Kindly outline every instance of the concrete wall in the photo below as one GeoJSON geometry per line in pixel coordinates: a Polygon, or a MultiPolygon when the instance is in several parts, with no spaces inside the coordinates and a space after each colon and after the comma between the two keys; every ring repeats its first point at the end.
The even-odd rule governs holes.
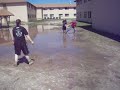
{"type": "Polygon", "coordinates": [[[48,10],[43,10],[43,18],[45,18],[44,15],[47,14],[48,16],[46,17],[51,18],[50,15],[50,14],[54,14],[55,19],[56,18],[59,18],[59,14],[63,14],[61,18],[62,19],[66,18],[64,19],[73,18],[75,19],[77,17],[73,15],[76,14],[76,9],[72,8],[59,10],[58,8],[53,9],[55,10],[46,9],[48,10]],[[69,16],[65,16],[65,14],[69,14],[69,16]]]}
{"type": "Polygon", "coordinates": [[[43,12],[42,8],[38,8],[36,12],[38,12],[36,14],[37,20],[39,20],[43,19],[43,12]]]}
{"type": "Polygon", "coordinates": [[[11,21],[15,21],[17,19],[21,19],[23,21],[28,22],[27,9],[27,7],[25,3],[17,3],[19,4],[15,3],[17,4],[7,4],[7,10],[14,14],[14,16],[11,16],[11,21]]]}
{"type": "Polygon", "coordinates": [[[82,21],[91,23],[92,22],[92,18],[89,18],[88,14],[90,11],[92,16],[92,4],[93,0],[90,1],[86,0],[86,3],[85,1],[84,3],[85,0],[77,0],[76,4],[77,2],[77,9],[76,7],[77,13],[77,21],[82,21]],[[84,17],[84,14],[86,14],[86,17],[84,17]]]}
{"type": "Polygon", "coordinates": [[[102,30],[105,31],[116,34],[119,34],[120,36],[120,9],[119,11],[120,7],[120,0],[94,0],[93,7],[93,13],[92,22],[92,26],[96,29],[102,30]]]}

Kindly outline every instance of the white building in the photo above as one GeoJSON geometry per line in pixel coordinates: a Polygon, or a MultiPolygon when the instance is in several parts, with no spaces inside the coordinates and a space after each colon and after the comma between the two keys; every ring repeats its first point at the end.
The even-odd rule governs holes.
{"type": "Polygon", "coordinates": [[[120,5],[120,0],[76,0],[77,8],[77,20],[81,21],[90,22],[92,23],[93,28],[98,29],[96,30],[101,30],[105,32],[114,33],[112,34],[120,35],[120,24],[119,26],[120,20],[120,9],[119,11],[120,5]],[[83,12],[89,12],[87,11],[91,11],[91,14],[90,12],[85,15],[85,13],[84,14],[86,17],[81,16],[80,18],[80,14],[78,13],[83,12]],[[85,18],[90,16],[89,15],[91,16],[91,20],[90,20],[87,18],[85,18]]]}
{"type": "Polygon", "coordinates": [[[38,21],[40,19],[71,19],[71,18],[75,19],[76,17],[76,5],[74,4],[42,4],[44,5],[40,4],[38,4],[34,6],[38,7],[37,8],[37,17],[38,21]]]}
{"type": "Polygon", "coordinates": [[[23,21],[27,22],[33,20],[37,19],[36,18],[36,7],[32,4],[28,2],[25,0],[1,0],[0,3],[0,9],[5,8],[6,9],[13,14],[15,15],[13,16],[11,16],[11,21],[14,21],[19,18],[20,19],[23,21]]]}
{"type": "Polygon", "coordinates": [[[14,21],[19,18],[20,19],[23,21],[28,22],[28,21],[32,21],[38,19],[36,20],[45,19],[60,19],[67,18],[65,19],[72,18],[76,18],[76,5],[74,4],[44,4],[40,5],[42,4],[34,5],[32,4],[26,0],[0,0],[0,9],[4,8],[5,9],[6,9],[14,15],[15,16],[11,16],[11,21],[14,21]]]}

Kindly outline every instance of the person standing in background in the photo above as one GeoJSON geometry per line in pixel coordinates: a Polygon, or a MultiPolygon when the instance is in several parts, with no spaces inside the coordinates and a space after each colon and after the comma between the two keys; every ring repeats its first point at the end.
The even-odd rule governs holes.
{"type": "Polygon", "coordinates": [[[65,18],[62,22],[62,27],[63,33],[66,33],[66,29],[67,21],[65,18]]]}
{"type": "Polygon", "coordinates": [[[72,21],[71,23],[70,21],[69,27],[70,25],[70,29],[67,30],[66,33],[70,31],[72,28],[74,34],[76,30],[75,29],[76,25],[77,25],[76,21],[72,21]]]}
{"type": "Polygon", "coordinates": [[[76,21],[73,21],[69,24],[71,24],[71,28],[74,30],[74,34],[76,30],[75,29],[76,25],[77,25],[76,21]]]}

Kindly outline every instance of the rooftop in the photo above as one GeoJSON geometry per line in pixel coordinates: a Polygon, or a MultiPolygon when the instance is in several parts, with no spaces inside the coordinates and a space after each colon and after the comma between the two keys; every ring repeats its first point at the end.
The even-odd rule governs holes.
{"type": "Polygon", "coordinates": [[[5,16],[14,16],[12,13],[5,9],[0,9],[0,17],[5,16]]]}
{"type": "Polygon", "coordinates": [[[27,0],[0,0],[0,3],[14,3],[23,2],[27,2],[27,0]]]}
{"type": "Polygon", "coordinates": [[[76,7],[76,4],[33,4],[38,8],[53,8],[60,7],[58,8],[67,7],[76,7]]]}

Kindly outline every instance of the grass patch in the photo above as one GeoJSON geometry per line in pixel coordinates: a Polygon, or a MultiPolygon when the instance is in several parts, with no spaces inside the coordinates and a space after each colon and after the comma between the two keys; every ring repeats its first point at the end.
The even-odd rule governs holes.
{"type": "Polygon", "coordinates": [[[91,24],[83,22],[77,22],[77,27],[84,26],[90,26],[91,24]]]}

